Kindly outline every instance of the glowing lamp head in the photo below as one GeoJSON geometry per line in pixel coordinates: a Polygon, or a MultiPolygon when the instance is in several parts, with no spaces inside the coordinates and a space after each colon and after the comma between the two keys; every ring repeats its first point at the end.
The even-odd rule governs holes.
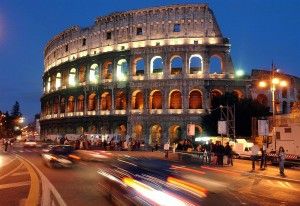
{"type": "Polygon", "coordinates": [[[283,87],[287,87],[288,83],[287,85],[287,81],[284,80],[280,82],[280,86],[283,87]]]}
{"type": "Polygon", "coordinates": [[[281,81],[277,78],[273,78],[272,80],[272,84],[279,84],[280,82],[281,81]]]}
{"type": "Polygon", "coordinates": [[[264,88],[268,85],[267,84],[265,81],[260,81],[259,83],[259,87],[264,88]]]}
{"type": "Polygon", "coordinates": [[[241,70],[237,70],[235,74],[236,74],[237,77],[240,77],[244,75],[246,73],[244,71],[240,69],[241,70]]]}

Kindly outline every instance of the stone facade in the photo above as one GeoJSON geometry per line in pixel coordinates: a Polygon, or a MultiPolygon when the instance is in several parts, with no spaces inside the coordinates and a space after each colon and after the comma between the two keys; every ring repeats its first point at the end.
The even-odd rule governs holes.
{"type": "Polygon", "coordinates": [[[185,138],[188,123],[192,123],[196,125],[198,136],[202,131],[201,117],[211,109],[214,97],[225,92],[234,92],[241,98],[247,96],[247,86],[251,80],[234,80],[234,69],[230,54],[230,47],[229,40],[223,37],[214,16],[212,11],[203,3],[193,5],[176,5],[114,13],[107,16],[97,18],[94,25],[88,28],[73,27],[54,37],[47,45],[45,49],[45,69],[43,77],[44,86],[44,93],[41,99],[42,114],[41,121],[41,135],[76,133],[86,133],[105,134],[118,133],[122,136],[127,134],[134,138],[142,139],[147,143],[173,141],[177,138],[185,138]],[[220,67],[217,73],[211,71],[211,58],[218,58],[220,67]]]}

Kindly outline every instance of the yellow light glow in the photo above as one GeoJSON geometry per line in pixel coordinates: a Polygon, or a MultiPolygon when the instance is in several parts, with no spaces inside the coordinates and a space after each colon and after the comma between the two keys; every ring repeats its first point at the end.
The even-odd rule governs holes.
{"type": "Polygon", "coordinates": [[[288,85],[287,81],[284,80],[280,82],[280,86],[282,87],[286,87],[288,85]]]}
{"type": "Polygon", "coordinates": [[[259,83],[259,87],[262,87],[263,88],[267,86],[267,83],[264,81],[260,81],[259,83]]]}
{"type": "Polygon", "coordinates": [[[279,84],[280,82],[281,81],[277,78],[273,78],[272,80],[272,84],[279,84]]]}

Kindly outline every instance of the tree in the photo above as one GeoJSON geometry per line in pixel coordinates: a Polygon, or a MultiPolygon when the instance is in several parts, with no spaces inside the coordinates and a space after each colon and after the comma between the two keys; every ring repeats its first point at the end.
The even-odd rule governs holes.
{"type": "Polygon", "coordinates": [[[22,115],[20,111],[20,106],[18,101],[17,100],[13,106],[11,113],[11,116],[16,117],[21,117],[22,115]]]}

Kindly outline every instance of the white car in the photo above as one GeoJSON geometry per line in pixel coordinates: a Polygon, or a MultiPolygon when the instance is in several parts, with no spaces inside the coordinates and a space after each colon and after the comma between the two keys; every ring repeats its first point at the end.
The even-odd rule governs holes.
{"type": "Polygon", "coordinates": [[[28,147],[32,148],[37,146],[37,142],[36,141],[28,140],[30,141],[26,141],[23,146],[24,147],[28,147]]]}

